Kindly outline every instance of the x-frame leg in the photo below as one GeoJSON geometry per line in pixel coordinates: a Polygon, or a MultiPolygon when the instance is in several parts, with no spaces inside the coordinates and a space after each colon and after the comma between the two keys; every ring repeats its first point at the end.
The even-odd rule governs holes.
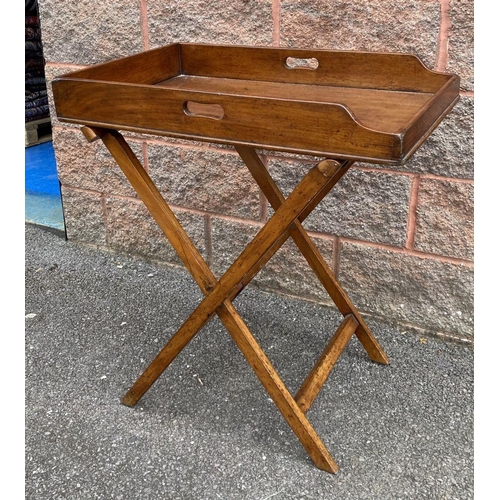
{"type": "MultiPolygon", "coordinates": [[[[83,131],[89,141],[100,137],[154,218],[205,295],[204,299],[121,400],[125,404],[133,407],[163,371],[209,319],[216,313],[223,323],[270,395],[288,423],[310,455],[317,467],[332,472],[339,470],[337,465],[305,416],[305,408],[300,408],[296,400],[301,401],[299,395],[294,399],[234,307],[231,301],[288,238],[290,227],[301,227],[299,220],[303,220],[340,178],[348,166],[327,160],[322,162],[310,171],[287,200],[281,200],[275,214],[218,282],[206,264],[124,139],[117,131],[84,127],[83,131]]],[[[320,369],[312,371],[305,383],[308,397],[318,384],[322,385],[321,378],[326,362],[322,362],[320,369]]],[[[348,324],[359,324],[356,318],[350,315],[354,319],[348,324]]],[[[327,353],[326,358],[333,358],[327,353]]]]}
{"type": "MultiPolygon", "coordinates": [[[[299,217],[289,231],[291,237],[340,311],[345,316],[352,313],[359,324],[355,332],[371,359],[382,364],[388,364],[389,360],[377,340],[336,279],[329,267],[304,229],[301,224],[303,217],[299,217]]],[[[284,201],[284,197],[264,166],[254,149],[241,146],[236,146],[237,151],[274,210],[278,209],[284,201]]],[[[354,162],[349,162],[349,166],[354,162]]]]}
{"type": "MultiPolygon", "coordinates": [[[[299,217],[288,232],[331,298],[345,319],[315,365],[313,369],[299,390],[295,398],[305,413],[308,410],[353,333],[357,336],[372,360],[384,364],[389,364],[389,359],[371,331],[338,282],[311,239],[300,223],[305,217],[299,217]]],[[[237,151],[274,210],[278,209],[283,203],[285,199],[256,152],[252,147],[236,146],[237,151]]]]}

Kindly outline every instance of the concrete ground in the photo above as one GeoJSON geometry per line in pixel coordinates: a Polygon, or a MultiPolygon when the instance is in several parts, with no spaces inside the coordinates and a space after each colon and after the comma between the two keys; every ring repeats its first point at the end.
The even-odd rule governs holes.
{"type": "MultiPolygon", "coordinates": [[[[134,409],[120,404],[121,397],[202,298],[195,284],[185,270],[163,267],[135,258],[80,246],[48,231],[28,224],[25,233],[26,376],[25,380],[26,424],[25,485],[26,499],[167,499],[252,499],[356,499],[473,499],[473,350],[469,347],[431,338],[425,339],[386,325],[367,321],[392,361],[388,367],[371,362],[355,337],[350,342],[307,416],[341,468],[336,476],[317,469],[220,323],[214,318],[173,362],[134,409]]],[[[333,309],[248,288],[234,302],[292,392],[296,391],[340,320],[333,309]]]]}

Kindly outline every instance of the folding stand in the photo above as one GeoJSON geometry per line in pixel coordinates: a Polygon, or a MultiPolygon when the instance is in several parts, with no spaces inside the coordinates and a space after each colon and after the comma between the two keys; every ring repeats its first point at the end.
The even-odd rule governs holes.
{"type": "Polygon", "coordinates": [[[352,166],[352,161],[323,160],[309,171],[286,200],[280,192],[254,149],[240,146],[236,148],[257,183],[276,212],[218,281],[208,267],[154,184],[120,133],[115,130],[82,127],[87,140],[101,139],[140,197],[204,294],[204,298],[121,400],[124,405],[134,406],[186,345],[213,316],[217,314],[276,405],[318,468],[331,472],[338,472],[338,467],[305,415],[325,382],[334,365],[353,334],[358,337],[371,359],[380,363],[389,364],[388,358],[368,327],[341,287],[301,224],[304,220],[347,171],[352,166]],[[294,398],[288,390],[232,303],[237,296],[290,236],[294,241],[342,314],[344,319],[294,398]]]}

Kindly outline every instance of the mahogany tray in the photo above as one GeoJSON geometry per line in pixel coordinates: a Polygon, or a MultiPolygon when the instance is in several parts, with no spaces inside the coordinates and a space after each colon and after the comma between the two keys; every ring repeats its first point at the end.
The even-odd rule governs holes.
{"type": "Polygon", "coordinates": [[[296,49],[176,43],[66,74],[55,79],[52,84],[58,120],[92,126],[312,155],[387,164],[404,164],[457,102],[459,97],[459,76],[431,71],[415,56],[410,54],[296,49]]]}

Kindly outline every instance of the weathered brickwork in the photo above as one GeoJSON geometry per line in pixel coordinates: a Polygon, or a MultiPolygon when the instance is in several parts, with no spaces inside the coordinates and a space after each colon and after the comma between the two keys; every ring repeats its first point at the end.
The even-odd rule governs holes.
{"type": "Polygon", "coordinates": [[[357,307],[364,311],[390,319],[403,325],[412,325],[425,331],[447,333],[464,338],[471,338],[473,334],[473,272],[470,266],[375,248],[365,245],[342,243],[340,255],[340,273],[339,280],[357,307]]]}
{"type": "MultiPolygon", "coordinates": [[[[298,250],[293,241],[289,240],[283,246],[270,260],[254,279],[254,283],[261,288],[268,290],[274,290],[314,300],[328,301],[329,297],[308,265],[305,259],[298,250]]],[[[213,257],[213,270],[218,276],[226,271],[260,229],[261,225],[252,225],[220,218],[213,218],[211,222],[213,257]]],[[[325,260],[331,265],[333,256],[332,241],[319,238],[312,238],[325,260]]]]}
{"type": "Polygon", "coordinates": [[[444,177],[451,177],[459,179],[474,179],[474,100],[471,96],[462,95],[458,103],[437,129],[435,129],[422,146],[401,170],[426,174],[431,174],[444,177]]]}
{"type": "Polygon", "coordinates": [[[65,220],[66,231],[68,239],[88,243],[93,245],[102,246],[106,246],[106,228],[104,214],[103,196],[98,193],[74,189],[62,185],[62,197],[65,220]]]}
{"type": "Polygon", "coordinates": [[[200,149],[176,148],[154,144],[148,147],[149,169],[152,178],[169,203],[179,206],[250,219],[258,219],[260,211],[259,191],[257,185],[251,182],[251,176],[239,156],[222,151],[216,151],[200,149]]]}
{"type": "Polygon", "coordinates": [[[471,91],[474,89],[474,6],[473,0],[450,0],[450,17],[451,21],[449,43],[449,59],[446,70],[461,75],[461,86],[464,90],[471,91]]]}
{"type": "Polygon", "coordinates": [[[284,0],[282,4],[281,21],[281,41],[283,46],[324,48],[346,50],[358,50],[400,52],[410,52],[418,55],[429,67],[433,67],[436,61],[438,40],[440,28],[440,1],[418,0],[396,2],[389,0],[362,0],[354,2],[346,2],[342,0],[305,0],[298,2],[294,0],[284,0]]]}
{"type": "MultiPolygon", "coordinates": [[[[389,244],[396,246],[405,246],[410,193],[412,179],[405,175],[394,175],[386,172],[366,171],[353,167],[317,207],[305,221],[305,227],[311,231],[350,237],[357,239],[389,244]]],[[[282,192],[288,194],[302,177],[315,164],[311,163],[301,164],[281,161],[269,160],[269,170],[282,192]]]]}
{"type": "MultiPolygon", "coordinates": [[[[305,222],[306,229],[356,305],[368,315],[400,325],[402,331],[411,330],[453,338],[473,340],[474,172],[474,36],[473,32],[474,2],[470,0],[413,0],[401,3],[390,0],[362,0],[354,3],[337,0],[258,0],[204,1],[116,0],[68,2],[60,0],[39,0],[47,82],[63,73],[177,41],[249,45],[402,52],[416,53],[429,68],[457,73],[461,78],[461,98],[457,105],[405,166],[355,165],[305,222]]],[[[216,275],[222,274],[273,212],[231,146],[127,133],[128,142],[216,275]]],[[[88,143],[77,126],[58,122],[49,85],[49,100],[53,123],[53,140],[62,189],[67,238],[175,265],[181,262],[101,142],[88,143]]],[[[330,304],[330,300],[292,241],[287,242],[254,279],[256,287],[330,304]]],[[[297,155],[260,151],[265,164],[281,190],[287,195],[317,159],[297,155]]]]}
{"type": "Polygon", "coordinates": [[[62,0],[39,0],[40,19],[43,36],[44,56],[48,62],[79,64],[83,65],[94,64],[140,52],[143,48],[141,31],[140,2],[136,0],[107,0],[96,2],[92,0],[81,0],[77,2],[69,2],[62,0]]]}
{"type": "MultiPolygon", "coordinates": [[[[107,243],[113,250],[141,255],[147,258],[178,265],[183,264],[168,241],[163,234],[151,215],[140,201],[127,198],[110,197],[106,198],[107,243]]],[[[175,216],[183,226],[200,253],[206,259],[205,234],[205,219],[200,215],[182,211],[176,211],[175,216]]]]}
{"type": "Polygon", "coordinates": [[[251,45],[271,45],[273,38],[272,0],[227,0],[223,2],[200,0],[185,1],[181,0],[166,1],[162,0],[148,0],[148,23],[150,47],[155,47],[174,42],[188,42],[251,45]]]}
{"type": "MultiPolygon", "coordinates": [[[[125,196],[137,196],[124,175],[105,147],[101,142],[88,143],[83,134],[78,129],[55,128],[53,135],[54,143],[61,145],[55,149],[59,179],[63,185],[75,188],[109,194],[117,194],[125,196]]],[[[141,142],[128,141],[131,147],[140,160],[142,161],[141,142]]]]}
{"type": "Polygon", "coordinates": [[[473,223],[474,219],[473,205],[474,199],[474,186],[470,183],[459,182],[439,179],[422,179],[419,185],[417,219],[415,241],[415,249],[424,252],[471,260],[473,259],[474,233],[473,223]]]}

